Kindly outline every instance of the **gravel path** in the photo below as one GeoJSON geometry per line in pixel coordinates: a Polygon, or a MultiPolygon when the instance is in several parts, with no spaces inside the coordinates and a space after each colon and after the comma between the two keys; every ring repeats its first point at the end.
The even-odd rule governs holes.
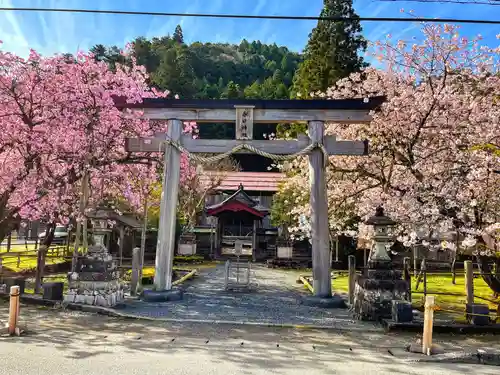
{"type": "Polygon", "coordinates": [[[312,307],[301,304],[302,298],[306,293],[301,286],[295,285],[295,276],[284,271],[257,266],[252,269],[254,276],[252,282],[258,283],[249,291],[224,291],[224,265],[219,265],[215,268],[201,271],[199,276],[186,288],[183,301],[159,303],[147,303],[139,301],[130,302],[125,309],[120,310],[129,314],[152,317],[181,319],[217,320],[255,322],[271,324],[318,325],[346,329],[377,329],[377,325],[352,320],[347,309],[324,309],[312,307]]]}

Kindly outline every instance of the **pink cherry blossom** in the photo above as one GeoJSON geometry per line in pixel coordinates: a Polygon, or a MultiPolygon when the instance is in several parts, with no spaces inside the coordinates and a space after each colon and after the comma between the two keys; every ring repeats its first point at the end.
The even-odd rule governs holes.
{"type": "MultiPolygon", "coordinates": [[[[45,218],[51,220],[66,221],[69,217],[84,214],[78,211],[82,177],[86,172],[90,177],[90,194],[88,208],[93,207],[109,197],[127,199],[132,207],[143,207],[140,203],[150,186],[158,180],[158,164],[161,159],[159,153],[147,154],[128,154],[124,148],[126,137],[152,136],[156,132],[166,130],[166,122],[151,122],[141,116],[141,111],[121,110],[116,107],[114,98],[119,97],[130,103],[141,103],[144,98],[161,97],[167,94],[148,87],[146,70],[131,57],[128,66],[117,65],[115,72],[111,71],[105,63],[95,61],[91,54],[79,52],[73,61],[62,56],[44,57],[32,50],[28,58],[24,59],[8,52],[0,50],[0,164],[0,228],[9,228],[15,220],[45,218]]],[[[182,156],[182,179],[194,171],[187,158],[182,156]]],[[[196,129],[196,124],[188,123],[184,131],[191,133],[196,129]]],[[[0,237],[5,236],[4,232],[0,230],[0,237]]]]}
{"type": "MultiPolygon", "coordinates": [[[[365,98],[384,94],[388,100],[373,114],[373,121],[369,124],[327,124],[326,133],[336,135],[338,139],[370,139],[370,155],[366,157],[331,156],[327,177],[330,227],[333,234],[349,230],[348,222],[356,215],[364,219],[373,214],[377,205],[383,205],[387,214],[399,222],[395,232],[405,244],[409,245],[420,239],[437,238],[444,233],[456,230],[457,222],[461,231],[471,230],[475,236],[485,233],[485,228],[497,222],[500,203],[500,175],[493,172],[500,169],[499,154],[485,148],[487,144],[500,149],[500,64],[500,48],[487,48],[479,43],[480,38],[470,39],[459,37],[458,27],[423,24],[423,41],[417,44],[388,40],[372,43],[372,54],[380,59],[384,67],[380,69],[371,67],[340,81],[326,93],[330,99],[365,98]]],[[[304,232],[302,215],[310,216],[308,201],[308,177],[307,158],[302,158],[281,166],[289,174],[284,191],[295,190],[294,195],[288,199],[297,203],[290,208],[296,219],[297,230],[304,232]]],[[[358,234],[363,237],[371,233],[360,226],[358,234]]],[[[468,237],[463,246],[469,246],[474,242],[468,237]]]]}

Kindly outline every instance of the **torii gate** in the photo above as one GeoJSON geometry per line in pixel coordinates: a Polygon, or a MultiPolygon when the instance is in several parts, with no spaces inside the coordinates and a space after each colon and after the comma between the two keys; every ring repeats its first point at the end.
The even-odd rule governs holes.
{"type": "Polygon", "coordinates": [[[383,96],[368,99],[324,100],[204,100],[146,99],[140,104],[127,104],[126,107],[139,109],[144,112],[144,116],[152,120],[168,120],[167,133],[151,138],[127,138],[126,150],[130,152],[157,152],[164,149],[164,159],[166,170],[164,174],[160,210],[160,218],[156,258],[154,283],[156,291],[170,291],[172,287],[172,275],[175,241],[175,228],[180,172],[180,150],[174,143],[190,153],[227,153],[239,145],[247,145],[264,152],[282,155],[292,155],[311,145],[317,146],[309,154],[312,254],[314,296],[318,298],[328,298],[332,296],[331,284],[328,218],[328,207],[326,187],[324,151],[331,155],[368,155],[368,145],[367,141],[337,141],[335,136],[324,136],[324,122],[349,123],[368,123],[371,119],[369,112],[378,107],[384,100],[383,96]],[[260,123],[293,123],[296,122],[308,122],[308,136],[302,136],[295,140],[253,140],[253,125],[260,123]],[[183,121],[236,123],[236,140],[202,139],[194,139],[189,135],[182,135],[183,121]]]}

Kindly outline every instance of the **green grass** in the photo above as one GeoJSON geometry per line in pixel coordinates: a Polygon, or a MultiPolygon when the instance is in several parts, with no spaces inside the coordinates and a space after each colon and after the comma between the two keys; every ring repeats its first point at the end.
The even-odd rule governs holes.
{"type": "MultiPolygon", "coordinates": [[[[427,275],[427,294],[432,296],[433,293],[440,293],[461,294],[459,295],[435,295],[437,305],[443,309],[450,310],[464,311],[465,307],[465,277],[457,275],[456,280],[456,285],[452,284],[452,276],[446,275],[427,275]]],[[[492,291],[480,276],[474,279],[474,293],[475,297],[482,297],[490,300],[494,300],[492,291]]],[[[412,277],[412,303],[417,306],[423,305],[424,296],[423,291],[423,282],[420,283],[418,290],[415,290],[416,282],[416,278],[412,277]]],[[[332,288],[334,291],[348,293],[348,279],[347,275],[343,274],[336,277],[332,282],[332,288]]],[[[497,299],[498,303],[493,303],[479,298],[475,298],[475,303],[488,304],[491,309],[496,309],[500,303],[500,299],[497,299]]]]}
{"type": "MultiPolygon", "coordinates": [[[[34,244],[28,244],[27,249],[24,244],[14,244],[8,253],[17,253],[19,254],[5,255],[1,255],[7,253],[7,247],[2,246],[0,250],[0,255],[2,259],[2,264],[3,268],[13,272],[19,272],[28,271],[36,269],[37,259],[37,251],[34,244]]],[[[54,247],[58,247],[62,248],[66,246],[54,246],[49,249],[45,262],[46,265],[57,264],[63,263],[68,260],[62,256],[64,250],[60,250],[58,253],[54,247]],[[57,254],[61,254],[60,256],[56,256],[57,254]]]]}
{"type": "MultiPolygon", "coordinates": [[[[28,244],[12,244],[9,252],[13,252],[30,251],[34,251],[41,246],[38,244],[35,249],[35,245],[34,243],[30,243],[28,244]]],[[[0,245],[0,253],[4,253],[7,252],[7,247],[6,245],[2,245],[1,247],[0,245]]]]}

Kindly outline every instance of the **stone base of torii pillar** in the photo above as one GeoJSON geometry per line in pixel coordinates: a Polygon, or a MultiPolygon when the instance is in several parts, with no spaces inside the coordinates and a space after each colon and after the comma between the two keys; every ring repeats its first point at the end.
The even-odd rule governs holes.
{"type": "Polygon", "coordinates": [[[332,295],[331,297],[327,297],[309,296],[303,298],[302,303],[308,306],[326,308],[346,308],[347,306],[344,299],[338,295],[332,295]]]}
{"type": "Polygon", "coordinates": [[[147,302],[158,302],[177,301],[182,299],[183,294],[181,289],[172,289],[170,290],[164,290],[160,291],[150,290],[144,290],[142,295],[142,299],[147,302]]]}

